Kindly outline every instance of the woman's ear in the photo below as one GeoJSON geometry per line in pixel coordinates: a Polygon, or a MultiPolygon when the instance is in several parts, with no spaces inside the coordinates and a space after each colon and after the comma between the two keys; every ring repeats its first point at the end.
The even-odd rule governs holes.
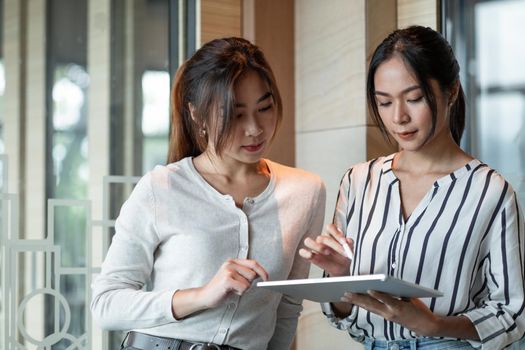
{"type": "Polygon", "coordinates": [[[188,102],[188,107],[192,120],[195,124],[197,126],[197,130],[200,137],[205,138],[207,133],[206,126],[204,122],[199,122],[196,115],[196,110],[193,104],[189,103],[188,102]]]}
{"type": "Polygon", "coordinates": [[[188,107],[190,114],[191,117],[194,122],[197,123],[196,117],[195,114],[195,108],[192,103],[188,103],[188,107]]]}
{"type": "Polygon", "coordinates": [[[455,102],[458,96],[459,91],[460,87],[460,83],[459,80],[456,80],[449,92],[448,107],[452,106],[455,102]]]}

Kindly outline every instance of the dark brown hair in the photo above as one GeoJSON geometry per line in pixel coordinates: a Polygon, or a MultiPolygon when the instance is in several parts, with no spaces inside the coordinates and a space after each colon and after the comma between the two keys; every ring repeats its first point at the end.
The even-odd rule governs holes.
{"type": "Polygon", "coordinates": [[[191,58],[181,65],[176,74],[171,96],[171,126],[168,164],[189,156],[196,156],[202,153],[206,148],[210,139],[209,134],[213,135],[214,148],[218,156],[230,140],[235,102],[234,88],[237,81],[246,71],[253,70],[267,83],[277,110],[278,125],[282,118],[282,104],[280,94],[272,71],[261,50],[246,39],[231,37],[211,41],[202,46],[191,58]],[[193,111],[193,119],[190,111],[190,103],[193,111]]]}
{"type": "Polygon", "coordinates": [[[437,110],[436,100],[430,84],[430,80],[436,80],[443,92],[451,92],[457,82],[458,90],[456,99],[451,107],[449,126],[453,138],[459,146],[465,123],[465,99],[459,78],[459,65],[449,44],[441,34],[428,27],[412,26],[407,28],[394,31],[377,47],[370,61],[367,79],[367,102],[373,118],[385,136],[389,139],[388,133],[380,117],[375,96],[375,90],[374,77],[377,70],[380,65],[395,55],[399,55],[415,76],[420,85],[425,99],[431,111],[433,123],[429,138],[435,133],[437,110]]]}

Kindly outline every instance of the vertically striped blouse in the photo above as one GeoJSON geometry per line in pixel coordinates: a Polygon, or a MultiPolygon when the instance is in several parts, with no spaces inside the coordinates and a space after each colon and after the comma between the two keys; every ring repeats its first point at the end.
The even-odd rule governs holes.
{"type": "MultiPolygon", "coordinates": [[[[474,160],[450,174],[437,180],[409,217],[405,221],[402,210],[398,180],[392,170],[394,154],[357,165],[348,171],[342,180],[333,221],[354,241],[355,258],[351,267],[351,274],[356,275],[383,273],[441,291],[445,296],[438,298],[422,299],[433,312],[440,315],[465,315],[473,322],[480,336],[481,342],[469,341],[473,347],[484,349],[500,349],[522,337],[525,331],[524,304],[524,228],[523,217],[514,191],[501,175],[478,160],[474,160]]],[[[384,340],[395,340],[418,337],[415,333],[356,306],[349,317],[342,320],[335,317],[329,304],[323,304],[323,310],[329,319],[337,328],[347,329],[352,336],[360,338],[367,337],[384,340]]]]}

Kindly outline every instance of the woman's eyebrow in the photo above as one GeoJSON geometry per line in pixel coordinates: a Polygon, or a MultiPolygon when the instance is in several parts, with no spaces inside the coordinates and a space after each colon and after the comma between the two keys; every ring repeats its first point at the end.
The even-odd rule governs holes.
{"type": "Polygon", "coordinates": [[[273,96],[271,92],[268,92],[266,93],[257,100],[257,103],[261,102],[267,99],[272,96],[273,96]]]}
{"type": "MultiPolygon", "coordinates": [[[[270,92],[267,92],[259,98],[256,103],[259,103],[273,96],[274,95],[270,92]]],[[[235,107],[245,107],[247,106],[243,103],[237,103],[236,102],[235,107]]]]}
{"type": "MultiPolygon", "coordinates": [[[[405,89],[400,93],[405,94],[414,90],[420,89],[422,88],[418,85],[414,85],[405,89]]],[[[382,91],[375,90],[373,94],[383,96],[390,97],[391,95],[385,92],[380,92],[382,91]]]]}

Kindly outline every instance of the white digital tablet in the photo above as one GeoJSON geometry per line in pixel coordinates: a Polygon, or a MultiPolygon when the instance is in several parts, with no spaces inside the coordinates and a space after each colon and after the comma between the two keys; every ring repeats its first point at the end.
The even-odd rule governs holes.
{"type": "Polygon", "coordinates": [[[306,299],[318,302],[338,302],[345,292],[365,293],[369,290],[373,290],[383,292],[398,297],[416,297],[420,298],[439,297],[443,295],[440,291],[428,288],[406,281],[382,274],[377,274],[373,275],[367,275],[305,279],[258,282],[256,287],[265,288],[301,299],[306,299]]]}

